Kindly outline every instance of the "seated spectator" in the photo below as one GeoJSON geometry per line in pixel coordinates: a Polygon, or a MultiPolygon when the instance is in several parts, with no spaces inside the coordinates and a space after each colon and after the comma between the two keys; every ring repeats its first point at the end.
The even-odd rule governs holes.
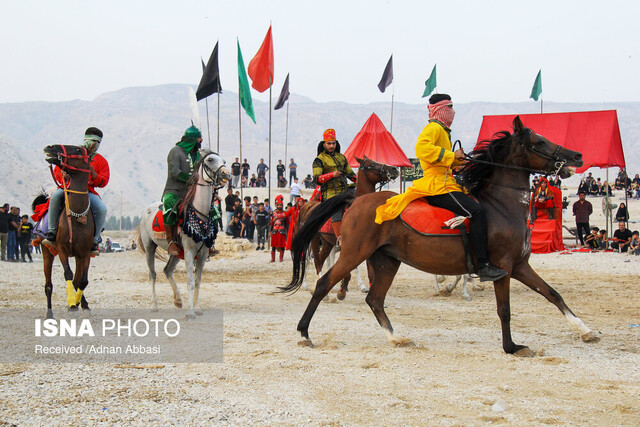
{"type": "Polygon", "coordinates": [[[278,178],[278,182],[277,184],[278,188],[285,188],[287,185],[287,180],[283,177],[285,176],[279,176],[278,178]]]}
{"type": "Polygon", "coordinates": [[[620,204],[615,216],[615,220],[618,221],[626,222],[629,220],[629,216],[625,203],[620,203],[620,204]]]}
{"type": "Polygon", "coordinates": [[[250,178],[249,185],[251,187],[257,187],[258,185],[258,181],[255,174],[252,174],[252,177],[250,178]]]}
{"type": "Polygon", "coordinates": [[[304,179],[303,181],[305,188],[313,188],[313,179],[311,175],[309,173],[304,179]]]}
{"type": "Polygon", "coordinates": [[[598,192],[599,195],[606,195],[606,192],[608,188],[608,195],[611,196],[612,196],[612,191],[611,186],[606,182],[608,181],[604,181],[603,185],[601,187],[598,192]]]}
{"type": "Polygon", "coordinates": [[[624,222],[620,221],[618,225],[618,230],[615,231],[613,237],[613,241],[611,245],[612,249],[617,250],[621,252],[626,252],[628,251],[632,235],[631,231],[626,228],[624,222]]]}
{"type": "Polygon", "coordinates": [[[607,237],[606,230],[603,229],[598,231],[598,236],[596,239],[596,241],[598,248],[603,250],[607,249],[607,237]]]}
{"type": "Polygon", "coordinates": [[[259,175],[258,177],[258,181],[257,186],[260,187],[266,187],[267,185],[266,180],[264,175],[259,175]]]}
{"type": "Polygon", "coordinates": [[[244,225],[238,216],[234,216],[230,223],[228,224],[228,228],[226,234],[232,236],[234,240],[235,239],[240,238],[244,230],[244,225]]]}
{"type": "Polygon", "coordinates": [[[632,232],[632,239],[630,243],[630,249],[632,254],[635,255],[640,255],[640,236],[639,232],[636,230],[632,232]]]}
{"type": "Polygon", "coordinates": [[[598,249],[597,239],[598,235],[599,229],[598,227],[592,227],[591,230],[591,234],[587,235],[585,239],[585,247],[589,248],[590,249],[598,249]]]}
{"type": "Polygon", "coordinates": [[[532,221],[535,221],[537,217],[537,213],[538,209],[548,209],[548,218],[553,220],[553,210],[555,206],[553,193],[548,187],[548,183],[546,178],[541,178],[540,183],[534,193],[534,206],[532,210],[532,221]]]}

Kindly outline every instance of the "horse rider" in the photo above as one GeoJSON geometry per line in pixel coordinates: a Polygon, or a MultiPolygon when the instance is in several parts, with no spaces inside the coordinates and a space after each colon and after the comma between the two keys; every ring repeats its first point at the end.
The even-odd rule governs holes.
{"type": "MultiPolygon", "coordinates": [[[[199,150],[203,139],[200,130],[196,127],[192,125],[184,133],[181,139],[170,151],[167,157],[168,174],[162,197],[163,213],[163,218],[167,239],[169,243],[168,254],[175,256],[179,255],[180,246],[177,241],[177,228],[179,216],[178,208],[179,210],[178,202],[186,193],[188,188],[187,184],[194,170],[195,165],[200,159],[199,150]]],[[[209,251],[210,256],[217,253],[213,245],[209,251]]]]}
{"type": "MultiPolygon", "coordinates": [[[[336,134],[334,129],[327,129],[323,134],[323,140],[318,144],[317,151],[317,156],[313,162],[313,178],[315,183],[321,187],[321,193],[323,202],[324,201],[351,190],[347,183],[347,178],[354,182],[356,181],[356,175],[350,167],[346,158],[340,151],[340,145],[336,138],[336,134]]],[[[341,239],[341,224],[344,211],[340,210],[332,216],[332,226],[336,239],[336,246],[339,250],[341,239]]]]}
{"type": "MultiPolygon", "coordinates": [[[[92,213],[93,213],[95,227],[94,242],[91,249],[91,255],[98,256],[99,254],[98,244],[100,240],[100,235],[105,224],[107,212],[107,208],[97,192],[95,188],[103,188],[108,184],[110,176],[110,169],[107,160],[101,155],[97,153],[103,137],[103,132],[99,129],[95,127],[90,127],[85,131],[84,140],[82,146],[86,148],[88,154],[90,159],[90,165],[88,183],[88,196],[92,213]]],[[[56,247],[57,228],[62,207],[64,203],[64,190],[59,188],[50,196],[49,207],[49,214],[48,221],[49,231],[42,243],[47,246],[52,247],[56,247]]],[[[54,176],[57,181],[62,183],[67,173],[56,166],[54,170],[54,176]]]]}
{"type": "Polygon", "coordinates": [[[470,238],[478,263],[478,274],[481,281],[495,281],[507,275],[507,272],[493,265],[489,260],[487,245],[487,227],[486,210],[478,201],[467,195],[452,175],[453,171],[464,164],[462,148],[452,152],[451,127],[455,114],[451,97],[446,94],[433,94],[428,101],[429,122],[422,131],[415,147],[416,155],[424,172],[424,176],[416,181],[402,194],[393,197],[377,208],[375,222],[379,224],[397,217],[410,202],[425,196],[429,204],[451,211],[458,215],[464,215],[470,219],[470,238]]]}

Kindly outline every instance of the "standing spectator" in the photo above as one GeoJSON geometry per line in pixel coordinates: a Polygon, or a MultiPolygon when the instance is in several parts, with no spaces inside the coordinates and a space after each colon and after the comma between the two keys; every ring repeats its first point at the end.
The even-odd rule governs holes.
{"type": "Polygon", "coordinates": [[[584,191],[579,194],[579,200],[574,203],[572,208],[573,214],[576,218],[576,223],[577,231],[581,245],[584,246],[583,231],[585,235],[589,233],[589,217],[593,212],[593,208],[590,202],[586,200],[586,196],[584,191]]]}
{"type": "Polygon", "coordinates": [[[290,193],[290,203],[295,206],[297,199],[302,196],[302,192],[298,183],[298,179],[294,177],[294,181],[290,188],[291,188],[290,193]]]}
{"type": "Polygon", "coordinates": [[[28,215],[23,215],[21,218],[19,238],[20,244],[20,248],[22,255],[21,262],[26,262],[25,256],[28,256],[29,262],[33,262],[30,249],[31,238],[32,236],[33,225],[29,223],[28,219],[28,215]]]}
{"type": "Polygon", "coordinates": [[[281,177],[284,177],[285,171],[286,170],[285,166],[282,162],[282,160],[278,160],[278,163],[276,167],[278,181],[281,177]]]}
{"type": "Polygon", "coordinates": [[[626,203],[620,203],[619,207],[616,213],[615,218],[616,221],[628,222],[629,218],[629,216],[627,208],[625,204],[626,203]]]}
{"type": "Polygon", "coordinates": [[[227,192],[227,196],[225,198],[225,221],[226,227],[225,231],[228,231],[228,225],[231,221],[234,214],[236,197],[233,193],[232,188],[228,188],[227,192]]]}
{"type": "Polygon", "coordinates": [[[243,209],[242,220],[244,227],[243,226],[244,234],[241,236],[247,239],[251,242],[253,242],[253,235],[248,233],[253,231],[252,223],[251,204],[251,196],[245,196],[244,199],[245,204],[243,209]]]}
{"type": "Polygon", "coordinates": [[[293,157],[292,159],[291,157],[289,167],[288,165],[289,171],[289,180],[290,186],[293,185],[294,179],[297,178],[297,164],[295,163],[293,157]]]}
{"type": "Polygon", "coordinates": [[[10,207],[9,221],[8,242],[7,249],[8,253],[7,257],[9,262],[19,262],[19,250],[18,241],[19,225],[20,221],[18,208],[14,206],[10,207]]]}
{"type": "Polygon", "coordinates": [[[271,215],[273,212],[273,210],[271,206],[270,207],[270,202],[268,198],[267,197],[264,201],[265,210],[271,215]]]}
{"type": "Polygon", "coordinates": [[[559,188],[561,187],[561,181],[559,176],[557,174],[553,179],[549,181],[549,185],[559,188]]]}
{"type": "Polygon", "coordinates": [[[240,181],[241,169],[241,164],[239,163],[239,159],[237,156],[231,166],[232,176],[232,186],[236,189],[239,185],[240,181]]]}
{"type": "Polygon", "coordinates": [[[219,214],[217,224],[218,222],[218,230],[222,232],[224,231],[222,215],[222,211],[221,200],[219,196],[218,195],[217,191],[214,191],[213,196],[213,204],[217,210],[219,214]]]}
{"type": "Polygon", "coordinates": [[[241,204],[241,200],[238,198],[236,198],[234,206],[234,211],[233,216],[238,218],[241,222],[243,218],[243,212],[244,212],[243,208],[241,204]]]}
{"type": "Polygon", "coordinates": [[[255,229],[256,225],[255,222],[257,213],[259,209],[259,201],[257,196],[254,196],[251,203],[250,208],[250,212],[251,216],[248,225],[248,229],[247,234],[250,238],[251,241],[253,241],[255,234],[255,229]]]}
{"type": "Polygon", "coordinates": [[[308,188],[313,188],[313,179],[310,173],[304,179],[303,181],[305,188],[310,189],[308,188]]]}
{"type": "Polygon", "coordinates": [[[9,204],[5,203],[0,209],[0,253],[2,262],[7,260],[6,254],[7,250],[8,238],[9,223],[10,219],[8,209],[9,211],[9,204]]]}
{"type": "Polygon", "coordinates": [[[261,187],[266,187],[266,173],[269,169],[269,167],[264,163],[264,159],[262,157],[257,167],[258,179],[260,181],[261,187]]]}
{"type": "Polygon", "coordinates": [[[266,211],[264,203],[260,203],[258,210],[256,213],[254,223],[257,229],[257,245],[256,250],[265,250],[265,243],[267,238],[267,234],[269,226],[269,212],[266,211]]]}
{"type": "Polygon", "coordinates": [[[249,174],[250,166],[246,158],[245,158],[241,166],[242,172],[242,177],[246,179],[248,185],[249,179],[249,174]]]}
{"type": "Polygon", "coordinates": [[[627,252],[632,238],[632,232],[625,227],[625,222],[620,221],[618,225],[618,230],[615,231],[613,237],[613,241],[611,245],[612,249],[617,250],[621,252],[627,252]]]}
{"type": "Polygon", "coordinates": [[[563,198],[562,205],[562,209],[563,217],[566,217],[566,215],[569,203],[566,196],[564,197],[563,198]]]}

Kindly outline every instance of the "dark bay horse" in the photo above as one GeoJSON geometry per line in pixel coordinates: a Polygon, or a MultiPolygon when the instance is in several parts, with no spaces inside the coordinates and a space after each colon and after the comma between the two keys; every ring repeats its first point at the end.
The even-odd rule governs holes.
{"type": "MultiPolygon", "coordinates": [[[[47,318],[53,318],[51,297],[53,289],[51,277],[54,257],[58,255],[62,264],[67,285],[67,302],[70,310],[77,310],[80,303],[84,310],[89,310],[89,306],[83,294],[88,282],[88,274],[95,227],[93,216],[90,212],[90,206],[88,194],[88,182],[90,161],[87,151],[84,147],[68,145],[49,145],[43,149],[47,162],[58,167],[67,174],[69,178],[65,190],[65,207],[60,215],[56,241],[56,246],[51,248],[42,244],[43,264],[45,279],[45,292],[47,299],[47,318]],[[71,257],[75,258],[76,264],[75,276],[68,263],[71,257]]],[[[65,183],[58,183],[64,187],[65,183]]]]}
{"type": "MultiPolygon", "coordinates": [[[[356,158],[359,164],[358,172],[356,180],[356,186],[355,197],[375,192],[375,185],[383,185],[399,176],[399,172],[396,167],[377,162],[364,156],[363,160],[357,157],[356,158]]],[[[314,264],[317,274],[320,274],[324,264],[336,244],[336,238],[334,232],[328,233],[318,232],[310,243],[310,247],[313,254],[314,264]]],[[[300,228],[316,207],[320,205],[320,202],[316,200],[311,200],[301,208],[298,220],[298,228],[300,228]]],[[[339,299],[344,299],[350,279],[350,274],[347,274],[343,281],[338,295],[339,299]]]]}
{"type": "MultiPolygon", "coordinates": [[[[511,338],[509,289],[511,277],[518,280],[556,305],[572,326],[578,330],[584,343],[600,340],[569,308],[558,293],[536,274],[528,262],[531,250],[529,233],[526,223],[529,210],[529,173],[559,174],[563,179],[571,175],[573,167],[582,166],[581,154],[555,144],[525,128],[517,116],[513,123],[514,133],[499,132],[485,149],[473,151],[462,173],[463,182],[487,210],[488,244],[491,262],[510,273],[494,283],[498,314],[501,322],[503,348],[506,353],[532,357],[533,353],[527,346],[515,344],[511,338]]],[[[342,233],[342,252],[338,261],[318,282],[311,300],[298,325],[298,329],[307,344],[311,345],[308,330],[310,322],[321,300],[338,281],[365,259],[373,272],[371,289],[365,299],[391,342],[397,345],[408,341],[394,336],[393,329],[384,309],[385,296],[402,262],[429,273],[443,275],[458,275],[466,273],[464,249],[460,237],[423,236],[402,224],[400,218],[378,224],[374,222],[377,208],[396,193],[380,192],[357,197],[341,196],[332,198],[314,210],[293,241],[294,274],[291,283],[281,290],[292,292],[300,287],[300,277],[296,275],[296,268],[303,259],[307,245],[327,218],[353,200],[353,204],[343,218],[342,233]]]]}

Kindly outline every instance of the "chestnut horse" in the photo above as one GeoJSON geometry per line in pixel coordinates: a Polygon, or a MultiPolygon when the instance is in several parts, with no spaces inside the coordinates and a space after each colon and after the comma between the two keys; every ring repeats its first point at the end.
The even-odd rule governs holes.
{"type": "MultiPolygon", "coordinates": [[[[77,310],[80,303],[84,310],[89,310],[89,306],[83,294],[88,282],[88,274],[95,226],[93,216],[90,212],[90,206],[88,194],[88,182],[90,161],[85,147],[66,145],[49,145],[43,149],[48,163],[57,166],[69,176],[69,181],[66,185],[65,193],[65,208],[60,215],[55,248],[50,249],[46,245],[42,245],[43,263],[45,278],[45,292],[47,299],[47,318],[53,318],[51,296],[52,298],[53,285],[51,280],[53,261],[58,254],[64,270],[64,275],[67,285],[67,302],[70,310],[77,310]],[[75,276],[68,263],[71,257],[75,258],[76,266],[75,276]]],[[[66,184],[59,183],[62,187],[66,184]]]]}
{"type": "MultiPolygon", "coordinates": [[[[560,295],[538,276],[529,263],[530,251],[530,236],[526,221],[529,211],[530,173],[558,174],[564,178],[570,176],[574,167],[583,165],[581,154],[564,148],[525,128],[517,116],[513,123],[514,133],[499,132],[487,146],[473,152],[461,173],[462,182],[487,210],[488,245],[491,262],[510,274],[494,283],[497,311],[501,322],[503,350],[507,353],[522,356],[534,356],[528,347],[514,343],[511,336],[509,291],[511,278],[518,280],[556,305],[585,342],[600,340],[567,306],[560,295]]],[[[332,198],[315,209],[293,240],[294,275],[290,284],[281,290],[292,293],[300,287],[299,265],[304,261],[306,248],[320,226],[336,211],[353,201],[343,220],[342,231],[342,252],[338,261],[318,282],[314,293],[297,327],[304,339],[303,344],[312,345],[308,331],[310,322],[319,304],[332,287],[350,271],[365,260],[372,271],[372,284],[366,300],[391,342],[397,345],[410,341],[394,336],[392,326],[384,310],[385,296],[402,262],[429,273],[441,275],[458,275],[467,273],[463,245],[459,237],[424,236],[406,227],[399,218],[375,224],[376,209],[396,193],[390,192],[379,192],[355,198],[345,195],[332,198]]]]}

